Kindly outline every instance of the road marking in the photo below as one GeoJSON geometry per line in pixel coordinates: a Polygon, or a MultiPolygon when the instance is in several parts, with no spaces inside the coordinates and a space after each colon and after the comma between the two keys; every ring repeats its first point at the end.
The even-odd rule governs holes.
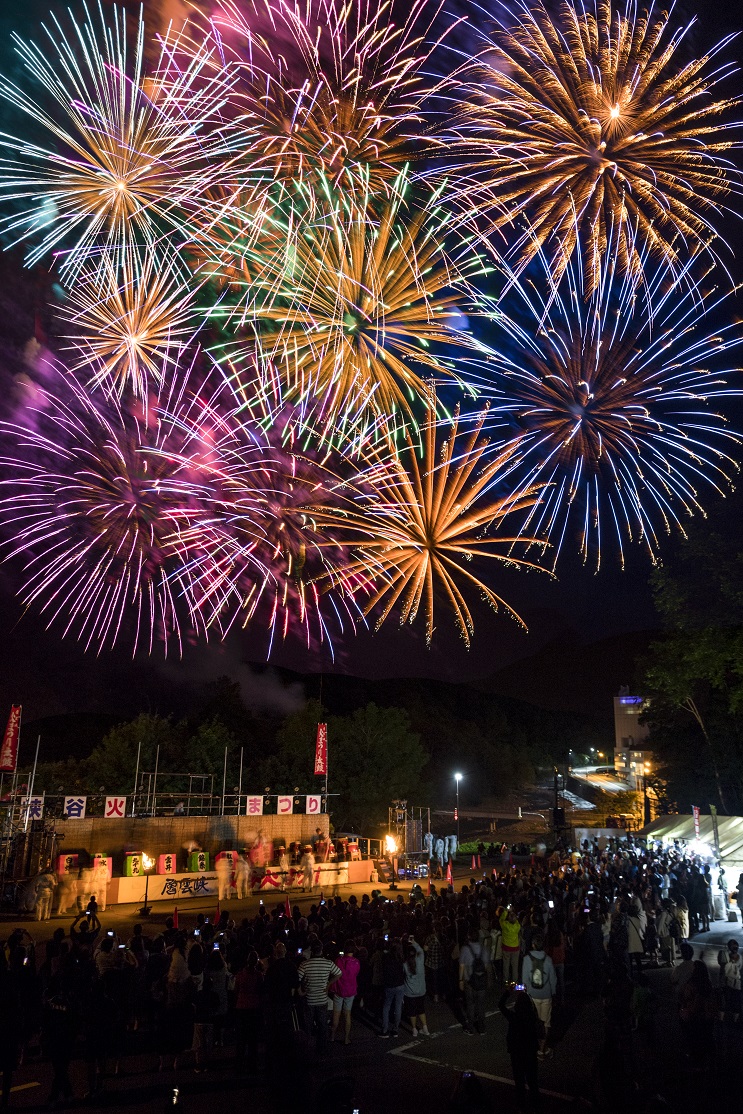
{"type": "MultiPolygon", "coordinates": [[[[441,1067],[456,1072],[472,1071],[479,1077],[492,1081],[511,1086],[515,1086],[515,1080],[479,1070],[470,1068],[463,1068],[455,1064],[446,1063],[429,1057],[408,1055],[404,1049],[410,1045],[395,1050],[391,1050],[391,1054],[399,1056],[418,1063],[441,1067]]],[[[575,1102],[575,1096],[547,1089],[540,1085],[539,1094],[569,1102],[575,1102]]]]}
{"type": "MultiPolygon", "coordinates": [[[[428,1057],[409,1054],[408,1049],[422,1049],[428,1042],[440,1037],[454,1029],[464,1031],[460,1023],[456,1022],[443,1030],[432,1032],[429,1038],[417,1039],[404,1045],[389,1050],[388,1054],[401,1057],[416,1062],[436,1066],[459,1073],[474,1069],[469,1068],[465,1069],[455,1064],[451,1064],[428,1057]]],[[[485,1079],[514,1087],[515,1083],[513,1079],[478,1070],[474,1070],[476,1075],[485,1079]]],[[[544,1088],[540,1085],[539,1090],[541,1094],[567,1102],[574,1102],[576,1096],[570,1095],[544,1088]]],[[[499,1011],[486,1011],[486,1017],[499,1016],[499,1011]]]]}
{"type": "MultiPolygon", "coordinates": [[[[431,1032],[428,1038],[417,1039],[404,1045],[388,1050],[388,1054],[397,1054],[411,1047],[423,1047],[428,1040],[434,1039],[443,1036],[446,1032],[450,1032],[457,1029],[464,1032],[464,1028],[460,1022],[455,1022],[444,1029],[431,1032]]],[[[485,1013],[485,1018],[494,1017],[500,1017],[499,1010],[492,1010],[485,1013]]]]}

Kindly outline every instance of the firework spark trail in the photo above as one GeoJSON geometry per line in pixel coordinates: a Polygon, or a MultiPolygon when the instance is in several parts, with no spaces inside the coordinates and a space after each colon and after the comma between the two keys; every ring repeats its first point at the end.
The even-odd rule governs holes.
{"type": "Polygon", "coordinates": [[[0,143],[12,156],[0,161],[0,189],[8,201],[26,201],[28,206],[3,218],[2,227],[17,240],[36,239],[27,257],[31,265],[54,249],[61,262],[61,274],[72,282],[81,262],[92,257],[101,243],[118,249],[138,240],[151,246],[167,231],[184,223],[184,210],[193,210],[205,188],[222,174],[224,160],[230,157],[229,128],[225,129],[223,114],[235,76],[231,68],[215,63],[216,44],[207,40],[184,53],[173,40],[166,40],[152,76],[144,72],[144,21],[140,12],[134,46],[129,47],[125,11],[115,7],[109,20],[98,7],[98,21],[84,4],[85,19],[67,31],[53,14],[44,47],[16,38],[16,49],[30,74],[55,104],[49,111],[24,90],[6,79],[0,79],[0,96],[28,118],[34,128],[49,136],[48,146],[3,134],[0,143]]]}
{"type": "Polygon", "coordinates": [[[499,22],[478,56],[459,71],[461,104],[453,106],[456,139],[472,176],[466,194],[478,191],[485,218],[510,238],[510,257],[522,268],[545,245],[558,278],[579,243],[583,247],[589,293],[596,280],[613,224],[621,231],[615,246],[623,269],[638,270],[642,245],[682,270],[687,257],[706,248],[716,255],[719,233],[715,223],[732,196],[743,193],[743,175],[726,156],[741,145],[740,95],[717,98],[717,87],[739,68],[735,62],[715,62],[735,36],[728,36],[702,57],[684,62],[682,46],[692,24],[673,30],[670,12],[640,12],[634,0],[564,0],[553,14],[542,0],[517,0],[511,24],[499,22]],[[531,222],[524,233],[520,219],[525,212],[531,222]]]}
{"type": "MultiPolygon", "coordinates": [[[[310,409],[316,428],[328,427],[336,436],[346,429],[349,412],[356,423],[359,411],[369,410],[372,423],[382,414],[412,419],[416,403],[428,393],[422,375],[459,383],[457,363],[448,353],[452,349],[465,355],[484,351],[462,324],[475,305],[471,283],[488,270],[470,238],[457,239],[450,214],[436,194],[423,206],[405,204],[406,178],[404,174],[377,219],[364,203],[347,210],[329,209],[323,222],[299,220],[286,229],[277,227],[273,250],[256,257],[249,282],[237,305],[220,305],[213,315],[235,328],[250,326],[262,352],[282,378],[288,401],[317,400],[310,409]]],[[[242,348],[253,361],[253,344],[242,339],[222,345],[219,356],[239,372],[242,348]]]]}
{"type": "Polygon", "coordinates": [[[710,273],[718,261],[717,219],[742,191],[743,177],[726,159],[735,146],[739,98],[714,99],[733,68],[715,61],[728,39],[700,59],[679,63],[686,28],[672,29],[671,16],[639,13],[631,0],[566,0],[552,17],[541,0],[516,0],[518,10],[451,79],[435,77],[440,41],[455,26],[436,1],[370,0],[218,0],[211,20],[195,14],[178,35],[168,29],[149,73],[143,19],[84,7],[80,23],[52,20],[44,47],[16,40],[18,52],[45,103],[0,77],[0,95],[29,126],[29,140],[1,134],[0,191],[10,210],[0,221],[8,239],[30,241],[30,263],[53,251],[65,289],[61,312],[74,370],[55,366],[36,407],[2,428],[6,551],[24,563],[20,596],[91,645],[181,643],[183,634],[224,636],[238,622],[267,628],[270,645],[295,631],[312,647],[370,615],[412,622],[423,612],[428,641],[443,599],[469,646],[473,629],[470,593],[513,614],[496,591],[467,568],[468,562],[533,567],[524,555],[550,537],[556,557],[576,529],[584,558],[640,537],[654,559],[662,532],[702,507],[698,489],[724,490],[734,463],[726,450],[741,441],[709,404],[739,391],[725,355],[743,339],[736,323],[713,332],[710,322],[728,308],[710,273]],[[449,434],[437,435],[444,386],[491,400],[489,410],[454,417],[449,434]],[[446,126],[437,114],[447,93],[465,89],[446,126]],[[481,338],[488,318],[503,338],[493,348],[481,338]]]}
{"type": "Polygon", "coordinates": [[[569,531],[581,522],[580,549],[585,561],[593,551],[598,568],[603,544],[610,538],[623,563],[625,541],[641,540],[654,560],[659,544],[658,531],[681,525],[679,515],[703,512],[698,486],[723,493],[738,466],[728,451],[742,439],[708,403],[741,394],[733,378],[742,368],[727,363],[730,352],[740,348],[743,336],[735,322],[715,329],[710,322],[732,293],[704,289],[712,273],[695,284],[687,273],[673,277],[665,267],[651,268],[642,256],[647,281],[637,285],[611,252],[589,294],[579,256],[571,261],[559,282],[554,279],[549,260],[540,252],[541,277],[513,281],[507,303],[492,312],[502,333],[478,385],[493,401],[487,425],[502,439],[516,428],[513,483],[546,485],[540,504],[527,517],[525,528],[555,537],[554,562],[569,531]]]}
{"type": "Polygon", "coordinates": [[[177,375],[179,361],[199,327],[193,304],[198,288],[198,279],[186,282],[176,261],[162,252],[147,248],[144,252],[106,253],[93,265],[83,264],[60,312],[68,329],[66,348],[74,350],[73,370],[86,375],[92,389],[101,386],[120,395],[128,389],[137,397],[146,401],[151,391],[161,389],[164,380],[177,375]]]}
{"type": "Polygon", "coordinates": [[[504,537],[499,531],[508,514],[521,514],[538,501],[538,486],[499,498],[493,495],[483,498],[488,488],[496,485],[514,450],[513,445],[486,461],[488,440],[480,436],[484,413],[461,445],[457,441],[459,418],[455,416],[445,441],[437,437],[436,400],[432,393],[423,429],[421,450],[408,434],[406,449],[397,455],[393,448],[363,476],[370,493],[358,506],[312,508],[318,524],[334,528],[354,550],[355,558],[345,569],[348,574],[368,569],[381,583],[365,607],[366,615],[382,604],[376,626],[381,625],[395,607],[400,607],[400,623],[414,622],[420,610],[424,610],[427,642],[431,641],[435,627],[433,611],[437,594],[448,604],[465,644],[469,647],[475,624],[465,594],[475,592],[497,612],[500,608],[523,625],[519,616],[493,589],[463,566],[474,558],[485,562],[494,561],[513,567],[540,567],[512,554],[514,544],[537,544],[537,538],[504,537]]]}
{"type": "MultiPolygon", "coordinates": [[[[363,618],[355,595],[369,591],[370,577],[360,570],[347,571],[347,550],[328,530],[320,531],[313,513],[317,505],[352,503],[359,493],[350,479],[330,469],[328,448],[314,455],[298,444],[296,415],[290,406],[268,411],[265,399],[246,402],[234,385],[224,381],[210,399],[202,399],[181,418],[168,415],[196,443],[210,447],[199,456],[199,488],[204,478],[210,491],[206,515],[192,525],[186,544],[198,538],[197,550],[212,554],[198,604],[208,626],[216,623],[223,637],[237,621],[266,626],[271,646],[276,638],[286,639],[289,630],[302,629],[307,646],[326,643],[333,650],[328,613],[341,634],[363,618]],[[320,578],[326,582],[322,593],[318,585],[320,578]]],[[[353,471],[349,460],[344,471],[353,471]]]]}
{"type": "Polygon", "coordinates": [[[332,0],[315,0],[302,6],[283,0],[255,0],[251,3],[220,0],[210,18],[242,63],[242,80],[236,95],[248,127],[257,126],[259,137],[248,153],[250,166],[263,165],[274,179],[314,177],[342,187],[370,186],[376,198],[385,199],[403,167],[431,147],[426,137],[431,122],[423,107],[434,91],[425,70],[439,42],[457,22],[450,19],[438,40],[431,36],[432,27],[444,6],[426,0],[337,3],[332,0]]]}
{"type": "MultiPolygon", "coordinates": [[[[182,617],[196,632],[206,633],[194,601],[190,559],[183,542],[193,519],[203,513],[198,500],[203,491],[194,480],[193,459],[187,450],[180,458],[173,448],[184,450],[184,440],[170,424],[156,419],[141,406],[136,412],[99,393],[93,397],[73,374],[54,363],[49,383],[37,389],[35,401],[12,422],[1,423],[5,451],[2,458],[4,498],[0,504],[0,518],[10,533],[5,552],[24,563],[20,594],[25,604],[38,603],[51,624],[62,622],[65,635],[73,631],[88,647],[97,646],[99,651],[131,636],[135,653],[140,644],[152,650],[155,639],[162,641],[166,654],[171,641],[182,649],[182,617]],[[14,455],[6,455],[11,442],[14,455]]],[[[171,383],[160,400],[176,410],[186,405],[183,380],[171,383]]]]}

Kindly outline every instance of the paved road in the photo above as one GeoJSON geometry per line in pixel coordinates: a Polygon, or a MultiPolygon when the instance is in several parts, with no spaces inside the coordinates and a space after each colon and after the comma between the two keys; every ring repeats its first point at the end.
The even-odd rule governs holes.
{"type": "MultiPolygon", "coordinates": [[[[421,1110],[428,1114],[450,1114],[449,1098],[463,1070],[477,1072],[497,1114],[515,1109],[509,1061],[505,1049],[505,1023],[496,1010],[497,995],[489,994],[486,1036],[465,1036],[455,1012],[448,1005],[428,1003],[429,1024],[434,1035],[429,1041],[414,1041],[406,1030],[397,1041],[380,1042],[370,1019],[363,1017],[354,1023],[351,1046],[333,1045],[323,1064],[293,1067],[287,1057],[286,1068],[270,1079],[263,1074],[251,1079],[235,1072],[226,1052],[207,1075],[195,1075],[187,1062],[176,1072],[157,1073],[155,1056],[144,1034],[131,1034],[118,1076],[109,1078],[106,1095],[90,1109],[144,1112],[172,1109],[173,1088],[178,1088],[179,1110],[203,1114],[211,1098],[223,1110],[244,1110],[254,1114],[314,1114],[315,1102],[328,1114],[328,1102],[320,1095],[332,1079],[345,1078],[353,1081],[358,1114],[389,1114],[421,1110]]],[[[642,1096],[660,1092],[668,1098],[675,1114],[705,1114],[739,1107],[739,1066],[743,1059],[741,1029],[720,1025],[717,1034],[720,1061],[710,1075],[683,1061],[669,970],[648,969],[646,974],[655,997],[657,1012],[653,1034],[633,1036],[642,1096]]],[[[555,1058],[540,1065],[540,1084],[544,1091],[543,1114],[557,1114],[583,1108],[593,1094],[602,1041],[603,1019],[601,1002],[571,994],[566,1009],[555,1012],[555,1058]]],[[[31,1060],[16,1073],[11,1108],[30,1112],[42,1110],[48,1091],[50,1075],[48,1065],[31,1060]]],[[[698,937],[696,949],[716,975],[716,949],[732,935],[743,940],[740,927],[717,922],[710,933],[698,937]]],[[[132,926],[134,909],[119,908],[106,915],[106,924],[123,929],[132,926]]],[[[73,1066],[75,1093],[82,1096],[86,1088],[84,1064],[78,1060],[73,1066]]],[[[31,927],[39,940],[48,938],[55,923],[31,927]]],[[[236,915],[253,910],[258,900],[233,904],[236,915]]],[[[637,1097],[628,1108],[634,1114],[652,1109],[637,1097]]],[[[158,924],[170,910],[163,908],[153,917],[158,924]]],[[[195,903],[189,910],[187,924],[198,909],[195,903]]]]}
{"type": "Polygon", "coordinates": [[[584,781],[606,792],[613,793],[620,793],[629,791],[631,787],[624,781],[609,774],[597,772],[590,768],[575,768],[571,770],[571,775],[578,780],[584,781]]]}

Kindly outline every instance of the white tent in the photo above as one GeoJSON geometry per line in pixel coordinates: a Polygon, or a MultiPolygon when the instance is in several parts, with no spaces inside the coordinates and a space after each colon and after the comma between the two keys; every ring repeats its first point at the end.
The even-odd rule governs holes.
{"type": "MultiPolygon", "coordinates": [[[[712,818],[708,815],[701,815],[699,819],[699,838],[695,835],[694,818],[690,815],[671,815],[661,817],[644,827],[641,834],[649,840],[653,839],[668,843],[678,840],[685,841],[702,856],[712,858],[715,846],[712,818]]],[[[728,891],[737,889],[738,877],[743,871],[743,816],[718,817],[718,829],[720,850],[728,891]]]]}

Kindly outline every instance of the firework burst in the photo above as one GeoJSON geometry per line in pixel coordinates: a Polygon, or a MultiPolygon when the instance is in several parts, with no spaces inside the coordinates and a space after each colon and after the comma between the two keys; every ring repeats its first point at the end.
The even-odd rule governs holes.
{"type": "Polygon", "coordinates": [[[32,264],[54,248],[62,262],[62,273],[71,278],[100,243],[119,249],[134,243],[151,244],[175,224],[184,224],[183,210],[193,211],[207,185],[218,178],[227,147],[221,115],[233,80],[231,68],[215,63],[215,45],[207,40],[184,51],[178,39],[166,39],[152,75],[144,72],[145,39],[141,12],[131,49],[125,11],[115,7],[110,21],[94,19],[84,5],[85,19],[66,31],[53,15],[44,47],[16,39],[16,48],[29,74],[55,103],[49,111],[8,79],[0,79],[0,96],[50,139],[47,146],[5,135],[0,142],[12,155],[0,163],[0,186],[6,199],[29,203],[3,219],[3,227],[17,240],[31,238],[36,241],[28,256],[32,264]]]}
{"type": "MultiPolygon", "coordinates": [[[[362,614],[354,598],[370,584],[368,573],[346,571],[347,549],[327,530],[321,532],[313,515],[314,506],[344,505],[357,494],[353,484],[330,468],[328,450],[319,456],[300,446],[296,435],[297,423],[292,407],[269,410],[252,398],[250,405],[225,381],[208,401],[203,400],[178,422],[188,439],[204,447],[199,459],[197,497],[204,480],[209,488],[208,513],[194,523],[185,543],[210,556],[196,596],[207,625],[217,627],[223,637],[235,623],[263,626],[269,631],[269,653],[275,639],[302,632],[308,646],[326,643],[332,652],[331,624],[339,630],[352,629],[362,614]]],[[[354,469],[345,460],[346,472],[354,469]]]]}
{"type": "MultiPolygon", "coordinates": [[[[413,414],[416,401],[427,394],[422,375],[449,380],[458,379],[455,360],[448,353],[477,350],[463,312],[471,307],[470,283],[474,276],[487,271],[472,242],[460,240],[450,252],[445,245],[447,234],[453,231],[450,213],[436,196],[426,206],[406,206],[403,196],[407,190],[402,180],[376,219],[367,205],[329,209],[323,222],[300,221],[275,237],[273,252],[261,255],[238,307],[219,307],[213,316],[238,329],[250,325],[262,352],[281,376],[287,401],[317,400],[312,411],[316,425],[338,432],[362,410],[376,415],[413,414]]],[[[252,360],[253,346],[242,339],[223,347],[231,366],[239,368],[242,349],[252,360]]]]}
{"type": "MultiPolygon", "coordinates": [[[[198,510],[191,459],[173,453],[174,444],[183,451],[183,441],[171,426],[144,412],[124,409],[102,395],[90,396],[81,382],[67,370],[51,364],[45,385],[36,388],[34,401],[11,422],[1,426],[7,455],[2,458],[5,494],[0,507],[0,518],[6,528],[5,552],[24,565],[20,595],[25,605],[39,605],[51,623],[63,623],[65,634],[74,633],[87,647],[110,648],[120,639],[131,638],[135,652],[139,646],[152,650],[155,640],[182,648],[182,617],[199,632],[205,629],[192,602],[189,558],[182,540],[198,510]]],[[[183,398],[183,390],[168,391],[171,409],[177,409],[183,398]]]]}
{"type": "Polygon", "coordinates": [[[545,484],[541,504],[532,512],[530,526],[557,538],[555,561],[570,523],[578,531],[584,560],[593,552],[598,567],[603,546],[609,537],[623,559],[623,542],[640,538],[653,556],[658,551],[658,533],[679,524],[678,515],[701,511],[699,488],[723,491],[737,467],[726,451],[741,440],[712,407],[725,396],[741,393],[729,381],[740,368],[726,363],[743,338],[736,324],[715,329],[711,322],[728,295],[706,295],[684,275],[673,279],[664,267],[648,273],[647,284],[637,287],[611,254],[589,294],[584,285],[585,272],[575,259],[557,284],[543,255],[541,282],[516,283],[509,296],[509,310],[495,317],[504,334],[491,361],[490,384],[498,400],[490,414],[493,427],[508,425],[516,432],[518,465],[524,484],[545,484]]]}
{"type": "Polygon", "coordinates": [[[512,255],[524,265],[546,244],[558,278],[579,241],[583,247],[589,293],[598,277],[601,258],[617,229],[615,246],[623,267],[638,271],[643,247],[670,265],[706,247],[714,251],[715,221],[732,192],[740,196],[743,177],[726,156],[739,145],[740,119],[731,119],[740,106],[740,97],[718,98],[718,86],[738,68],[736,63],[717,64],[717,55],[730,43],[731,35],[702,57],[686,61],[682,45],[691,25],[673,31],[668,12],[640,12],[633,0],[563,0],[555,15],[542,0],[521,0],[513,11],[513,23],[499,23],[477,59],[463,68],[465,104],[454,110],[461,145],[474,156],[470,164],[483,204],[496,226],[521,225],[524,213],[531,223],[512,245],[512,255]]]}
{"type": "Polygon", "coordinates": [[[521,618],[491,587],[465,567],[472,559],[495,561],[511,567],[540,567],[513,554],[513,547],[521,542],[537,544],[535,538],[504,537],[498,530],[508,515],[522,513],[537,502],[538,488],[523,489],[516,495],[482,497],[506,474],[514,449],[510,447],[485,461],[489,440],[480,436],[484,412],[470,432],[458,442],[458,416],[454,418],[446,440],[437,438],[436,401],[431,395],[420,450],[408,434],[406,450],[380,460],[363,476],[371,494],[356,507],[312,509],[318,523],[336,529],[354,549],[355,559],[346,567],[347,574],[367,570],[380,585],[363,608],[367,615],[381,605],[377,627],[399,606],[401,623],[414,622],[420,610],[425,613],[426,639],[430,643],[435,628],[434,605],[437,594],[447,602],[466,645],[470,645],[474,624],[466,594],[477,594],[496,611],[502,609],[521,624],[521,618]]]}
{"type": "Polygon", "coordinates": [[[333,0],[313,0],[302,6],[284,0],[246,4],[220,0],[211,18],[244,64],[236,99],[246,125],[257,134],[246,155],[250,172],[262,167],[271,179],[301,179],[309,176],[340,186],[371,185],[374,196],[386,196],[403,167],[426,150],[427,125],[422,106],[431,93],[430,82],[424,79],[424,70],[436,45],[428,35],[441,7],[424,0],[338,3],[333,0]]]}
{"type": "Polygon", "coordinates": [[[269,644],[296,633],[313,648],[371,616],[423,622],[429,643],[443,601],[469,646],[474,596],[519,618],[478,570],[523,566],[550,539],[556,562],[564,541],[577,532],[584,560],[639,539],[655,559],[661,534],[701,508],[703,485],[723,492],[735,465],[727,452],[741,440],[714,410],[724,395],[740,395],[727,354],[743,340],[737,324],[712,328],[728,311],[711,272],[718,264],[717,220],[743,188],[743,175],[727,159],[737,145],[739,100],[718,93],[733,68],[717,61],[728,40],[689,62],[683,27],[675,31],[670,16],[625,0],[562,0],[553,15],[544,0],[524,0],[455,74],[438,80],[438,28],[453,29],[438,0],[211,0],[209,18],[197,13],[155,45],[145,42],[144,19],[84,6],[81,20],[51,18],[43,46],[16,40],[17,52],[42,101],[0,77],[0,99],[29,128],[29,139],[0,134],[0,196],[8,203],[0,228],[7,241],[30,241],[29,263],[52,251],[71,372],[52,358],[33,401],[2,426],[0,522],[6,526],[5,552],[22,566],[21,598],[92,647],[181,645],[184,633],[221,637],[240,624],[268,631],[269,644]],[[485,410],[438,422],[452,389],[487,399],[485,410]],[[498,345],[477,339],[485,320],[498,345]]]}
{"type": "Polygon", "coordinates": [[[196,329],[193,300],[199,284],[186,282],[174,260],[150,249],[143,254],[129,252],[124,258],[109,253],[92,266],[84,264],[62,307],[62,315],[71,331],[68,335],[68,347],[75,350],[74,369],[87,375],[92,387],[101,386],[120,395],[128,388],[136,396],[146,401],[152,389],[159,390],[165,378],[170,379],[177,371],[177,360],[182,359],[185,341],[196,329]]]}

